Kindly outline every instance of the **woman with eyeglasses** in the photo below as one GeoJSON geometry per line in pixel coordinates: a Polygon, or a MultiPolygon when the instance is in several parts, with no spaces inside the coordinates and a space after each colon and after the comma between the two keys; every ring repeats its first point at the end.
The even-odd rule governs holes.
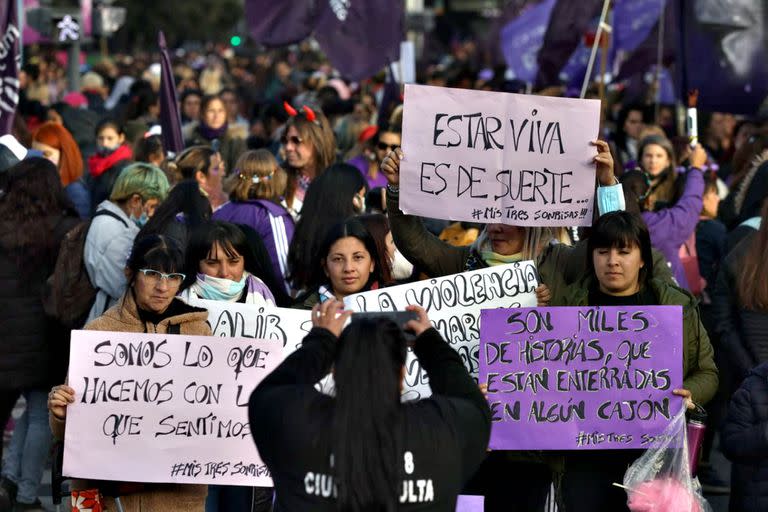
{"type": "Polygon", "coordinates": [[[371,126],[364,131],[361,137],[370,137],[363,142],[362,153],[358,156],[347,161],[347,163],[356,167],[363,175],[367,181],[369,189],[373,189],[379,187],[386,187],[387,183],[386,176],[379,170],[379,163],[384,159],[388,152],[400,147],[401,141],[401,134],[399,130],[391,126],[381,130],[377,130],[376,126],[371,126]]]}
{"type": "Polygon", "coordinates": [[[290,293],[290,287],[287,280],[288,269],[287,260],[290,243],[293,237],[295,226],[294,220],[280,202],[286,191],[287,176],[273,155],[266,149],[247,151],[239,158],[234,171],[227,180],[226,188],[230,190],[230,200],[215,212],[213,219],[246,225],[252,228],[260,235],[269,254],[275,276],[284,281],[285,292],[290,293]]]}
{"type": "MultiPolygon", "coordinates": [[[[183,272],[184,256],[177,242],[171,238],[159,235],[151,235],[137,240],[134,244],[125,269],[128,287],[119,303],[85,326],[85,330],[143,333],[174,334],[210,336],[212,332],[207,322],[208,314],[206,310],[190,306],[176,297],[185,278],[183,272]]],[[[203,512],[208,486],[200,485],[157,484],[123,484],[116,481],[100,488],[105,496],[104,510],[117,510],[113,497],[119,497],[124,510],[139,510],[173,512],[203,512]]],[[[51,391],[48,399],[49,421],[54,437],[60,440],[64,438],[67,407],[76,400],[75,391],[67,385],[57,385],[51,391]]],[[[93,488],[86,481],[82,489],[93,488]]]]}
{"type": "Polygon", "coordinates": [[[334,133],[328,122],[327,118],[320,112],[305,106],[299,109],[295,109],[286,102],[285,107],[289,115],[281,141],[281,150],[284,155],[284,164],[288,175],[288,179],[284,202],[287,209],[296,219],[300,214],[306,193],[310,183],[336,161],[336,145],[334,133]]]}

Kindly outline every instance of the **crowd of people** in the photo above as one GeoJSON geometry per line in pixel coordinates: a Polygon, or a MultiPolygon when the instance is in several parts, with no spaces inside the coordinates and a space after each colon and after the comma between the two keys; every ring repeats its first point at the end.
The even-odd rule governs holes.
{"type": "MultiPolygon", "coordinates": [[[[358,321],[345,328],[341,300],[355,293],[519,261],[534,260],[543,285],[536,290],[539,306],[680,305],[683,311],[683,387],[673,391],[685,404],[707,407],[708,427],[699,474],[705,492],[730,493],[731,511],[768,510],[768,265],[768,121],[722,113],[701,113],[701,143],[693,146],[674,120],[674,106],[660,108],[619,94],[606,98],[608,116],[594,145],[596,197],[610,189],[623,195],[624,210],[596,213],[592,227],[577,234],[562,228],[469,223],[409,216],[398,207],[403,105],[400,90],[381,75],[360,83],[346,82],[306,45],[245,58],[225,52],[177,53],[174,68],[186,148],[178,154],[166,153],[158,125],[160,71],[148,56],[124,56],[95,63],[82,77],[82,90],[65,92],[60,65],[46,54],[26,56],[13,133],[0,138],[0,322],[0,423],[11,436],[1,462],[0,511],[43,510],[37,493],[54,441],[63,439],[67,407],[77,397],[67,382],[70,329],[211,335],[206,311],[188,303],[201,299],[312,310],[314,328],[297,351],[255,389],[249,404],[252,434],[277,489],[195,485],[104,483],[104,507],[134,511],[453,510],[457,493],[484,495],[486,511],[543,510],[552,487],[560,511],[627,510],[625,491],[614,486],[639,452],[616,450],[565,453],[486,451],[491,424],[489,407],[458,356],[431,326],[424,310],[413,308],[413,349],[428,374],[434,396],[414,403],[399,402],[407,344],[400,327],[388,321],[358,321]],[[430,499],[403,502],[403,486],[418,479],[435,486],[430,499]],[[716,437],[733,466],[730,482],[708,460],[716,437]],[[304,474],[320,470],[331,493],[305,493],[304,474]],[[311,387],[334,367],[336,396],[324,396],[311,387]],[[26,404],[21,418],[10,414],[21,396],[26,404]],[[300,411],[287,423],[277,406],[300,411]]],[[[471,54],[463,49],[419,74],[422,83],[516,93],[520,87],[501,72],[476,78],[471,54]]]]}

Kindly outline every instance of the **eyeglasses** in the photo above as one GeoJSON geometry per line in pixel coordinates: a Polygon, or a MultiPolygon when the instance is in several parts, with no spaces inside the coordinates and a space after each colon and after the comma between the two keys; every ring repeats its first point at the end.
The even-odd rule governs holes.
{"type": "Polygon", "coordinates": [[[156,285],[161,279],[165,279],[169,285],[178,286],[183,282],[186,276],[181,273],[173,273],[167,274],[151,269],[139,269],[139,270],[151,284],[156,285]]]}
{"type": "Polygon", "coordinates": [[[288,137],[284,135],[285,136],[282,136],[280,140],[281,144],[285,146],[286,145],[290,142],[296,146],[297,146],[303,142],[303,139],[297,136],[292,136],[288,137]]]}
{"type": "Polygon", "coordinates": [[[401,146],[398,144],[389,144],[389,145],[383,142],[378,142],[377,145],[378,149],[383,151],[389,149],[393,151],[401,146]]]}

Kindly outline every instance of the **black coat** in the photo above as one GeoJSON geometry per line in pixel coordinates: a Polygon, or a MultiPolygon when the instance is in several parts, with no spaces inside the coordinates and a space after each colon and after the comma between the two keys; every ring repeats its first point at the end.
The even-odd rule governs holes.
{"type": "Polygon", "coordinates": [[[730,512],[765,512],[768,508],[768,364],[763,364],[753,370],[733,396],[730,404],[727,418],[721,436],[721,445],[725,454],[732,462],[730,512]]]}
{"type": "Polygon", "coordinates": [[[41,258],[41,262],[33,271],[25,272],[18,267],[12,250],[7,249],[11,237],[8,230],[21,230],[25,227],[16,223],[0,222],[0,321],[0,390],[48,387],[63,380],[66,371],[67,339],[52,321],[47,318],[43,310],[42,295],[45,282],[53,270],[61,241],[66,233],[79,222],[79,217],[61,215],[34,222],[45,222],[51,228],[46,232],[47,239],[52,239],[51,249],[41,258]]]}
{"type": "Polygon", "coordinates": [[[714,325],[719,336],[719,346],[729,362],[738,383],[753,367],[768,361],[768,312],[748,310],[740,306],[737,293],[738,270],[756,236],[752,233],[739,243],[724,260],[717,278],[713,302],[714,325]]]}

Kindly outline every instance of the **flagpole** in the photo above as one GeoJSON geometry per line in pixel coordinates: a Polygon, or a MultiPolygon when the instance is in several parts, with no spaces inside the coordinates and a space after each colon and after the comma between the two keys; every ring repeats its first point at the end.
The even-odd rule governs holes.
{"type": "Polygon", "coordinates": [[[607,27],[606,21],[607,15],[611,0],[604,0],[600,19],[598,26],[594,43],[593,43],[589,60],[581,91],[580,98],[585,98],[598,48],[604,27],[607,27]]]}
{"type": "Polygon", "coordinates": [[[655,88],[656,86],[655,97],[654,123],[658,124],[660,112],[661,91],[660,84],[660,80],[664,48],[665,20],[666,2],[663,0],[659,4],[661,9],[658,23],[659,23],[657,51],[657,60],[655,76],[655,88]]]}

